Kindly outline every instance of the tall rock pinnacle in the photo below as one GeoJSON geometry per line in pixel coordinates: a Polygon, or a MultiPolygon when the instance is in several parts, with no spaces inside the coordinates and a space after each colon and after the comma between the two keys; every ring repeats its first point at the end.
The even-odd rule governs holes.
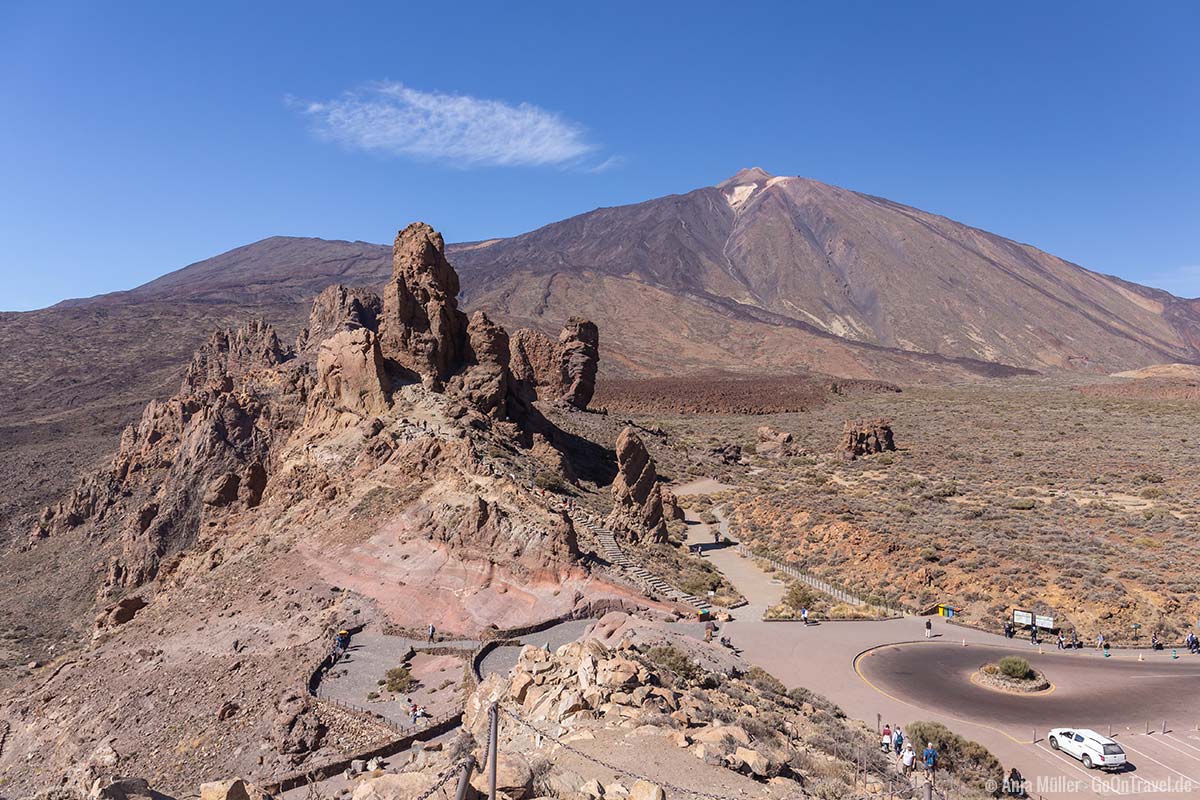
{"type": "Polygon", "coordinates": [[[444,238],[426,223],[417,222],[400,231],[395,240],[393,250],[393,273],[384,290],[383,312],[380,322],[381,345],[385,357],[418,374],[427,385],[439,389],[462,362],[467,346],[467,316],[458,309],[456,296],[459,290],[459,277],[444,256],[444,238]]]}

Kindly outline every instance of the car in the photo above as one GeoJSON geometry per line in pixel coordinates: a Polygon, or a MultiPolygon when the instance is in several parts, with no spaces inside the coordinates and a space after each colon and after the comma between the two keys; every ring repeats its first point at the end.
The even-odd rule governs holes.
{"type": "Polygon", "coordinates": [[[1052,749],[1060,751],[1080,760],[1084,767],[1108,770],[1118,770],[1123,769],[1127,761],[1126,755],[1121,746],[1112,739],[1087,728],[1056,728],[1050,730],[1047,736],[1048,743],[1052,749]]]}

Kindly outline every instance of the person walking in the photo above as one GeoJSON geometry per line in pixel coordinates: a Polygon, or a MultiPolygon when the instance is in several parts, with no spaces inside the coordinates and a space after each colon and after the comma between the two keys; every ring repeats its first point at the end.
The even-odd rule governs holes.
{"type": "Polygon", "coordinates": [[[932,621],[927,618],[925,622],[925,639],[931,639],[932,635],[932,621]]]}
{"type": "Polygon", "coordinates": [[[896,757],[900,757],[904,742],[904,737],[899,725],[893,731],[893,746],[896,757]]]}
{"type": "Polygon", "coordinates": [[[1096,650],[1102,650],[1105,648],[1106,642],[1104,635],[1101,633],[1097,635],[1096,644],[1096,650]]]}
{"type": "Polygon", "coordinates": [[[1060,631],[1057,637],[1057,649],[1062,650],[1066,648],[1066,643],[1063,635],[1060,631]]]}
{"type": "Polygon", "coordinates": [[[809,623],[808,615],[808,611],[807,607],[803,607],[801,613],[801,617],[804,625],[807,626],[809,623]]]}
{"type": "Polygon", "coordinates": [[[890,752],[892,743],[892,731],[889,725],[885,724],[882,730],[880,742],[882,752],[890,752]]]}
{"type": "Polygon", "coordinates": [[[906,746],[901,757],[902,774],[907,778],[911,775],[914,767],[916,758],[914,749],[910,741],[906,746]]]}
{"type": "Polygon", "coordinates": [[[931,783],[933,782],[938,758],[938,754],[934,747],[933,742],[928,742],[922,757],[927,778],[931,783]]]}
{"type": "Polygon", "coordinates": [[[1030,643],[1035,646],[1039,643],[1038,640],[1038,629],[1036,625],[1032,625],[1030,632],[1030,643]]]}
{"type": "Polygon", "coordinates": [[[435,640],[435,627],[433,623],[428,624],[428,642],[432,644],[435,640]]]}

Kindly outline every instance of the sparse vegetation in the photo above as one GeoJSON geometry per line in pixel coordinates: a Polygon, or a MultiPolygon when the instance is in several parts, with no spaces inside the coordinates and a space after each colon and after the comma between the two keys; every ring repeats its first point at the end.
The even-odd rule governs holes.
{"type": "Polygon", "coordinates": [[[388,691],[396,693],[405,693],[413,690],[419,683],[407,667],[401,666],[387,671],[386,676],[386,687],[388,691]]]}

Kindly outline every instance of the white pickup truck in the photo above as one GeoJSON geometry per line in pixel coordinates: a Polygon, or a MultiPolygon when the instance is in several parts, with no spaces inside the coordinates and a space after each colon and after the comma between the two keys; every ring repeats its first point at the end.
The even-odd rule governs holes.
{"type": "Polygon", "coordinates": [[[1061,751],[1080,760],[1084,767],[1111,770],[1123,769],[1127,761],[1125,752],[1114,740],[1089,729],[1054,728],[1049,731],[1047,741],[1052,749],[1061,751]]]}

